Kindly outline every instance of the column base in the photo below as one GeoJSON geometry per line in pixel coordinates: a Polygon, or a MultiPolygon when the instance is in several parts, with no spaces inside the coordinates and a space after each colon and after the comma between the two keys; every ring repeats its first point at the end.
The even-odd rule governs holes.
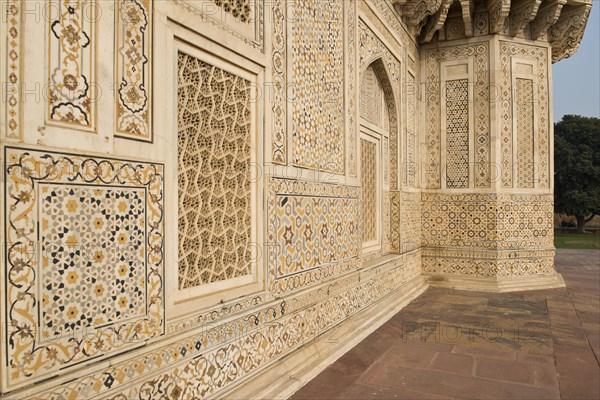
{"type": "Polygon", "coordinates": [[[476,277],[445,274],[425,274],[425,279],[430,286],[448,288],[459,290],[493,292],[510,292],[549,289],[560,288],[565,287],[565,283],[562,277],[559,273],[554,273],[504,277],[476,277]]]}

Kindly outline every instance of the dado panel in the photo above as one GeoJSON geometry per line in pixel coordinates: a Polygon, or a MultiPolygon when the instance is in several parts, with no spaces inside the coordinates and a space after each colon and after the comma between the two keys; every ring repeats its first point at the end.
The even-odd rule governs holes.
{"type": "Polygon", "coordinates": [[[3,390],[12,389],[53,376],[59,371],[70,370],[90,360],[96,360],[137,347],[162,334],[164,330],[163,189],[163,165],[7,147],[3,151],[6,162],[4,171],[5,193],[5,267],[3,273],[6,285],[2,287],[4,337],[8,339],[3,351],[7,364],[3,366],[3,390]]]}
{"type": "Polygon", "coordinates": [[[268,241],[269,265],[268,271],[269,291],[273,294],[280,294],[313,284],[359,267],[361,263],[359,258],[361,238],[360,233],[360,189],[356,187],[271,178],[269,182],[268,213],[269,217],[268,241]]]}

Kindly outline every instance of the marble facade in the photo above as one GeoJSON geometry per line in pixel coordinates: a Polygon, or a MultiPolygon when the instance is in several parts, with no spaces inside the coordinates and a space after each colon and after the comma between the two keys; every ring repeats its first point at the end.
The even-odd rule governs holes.
{"type": "Polygon", "coordinates": [[[431,285],[473,290],[506,291],[564,286],[554,268],[553,223],[553,185],[552,64],[576,52],[591,8],[591,0],[71,0],[3,0],[0,31],[2,99],[0,114],[3,166],[2,286],[0,290],[2,330],[0,390],[5,399],[138,399],[228,397],[281,397],[287,395],[431,285]]]}

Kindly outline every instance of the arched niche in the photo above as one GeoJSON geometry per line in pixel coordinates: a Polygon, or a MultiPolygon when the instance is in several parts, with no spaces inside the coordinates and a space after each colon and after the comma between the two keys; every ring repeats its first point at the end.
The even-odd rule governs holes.
{"type": "Polygon", "coordinates": [[[360,117],[360,148],[359,161],[361,185],[363,189],[363,219],[362,223],[363,241],[363,253],[370,253],[389,250],[390,227],[389,222],[389,190],[398,190],[398,134],[399,130],[396,100],[384,59],[378,56],[360,73],[360,81],[359,111],[360,117]]]}

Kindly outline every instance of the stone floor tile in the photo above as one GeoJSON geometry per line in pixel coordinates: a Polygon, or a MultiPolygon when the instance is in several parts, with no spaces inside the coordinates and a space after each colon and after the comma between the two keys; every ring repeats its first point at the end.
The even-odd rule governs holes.
{"type": "Polygon", "coordinates": [[[378,364],[382,364],[383,366],[393,368],[397,366],[418,367],[427,367],[432,361],[437,352],[426,345],[422,345],[411,343],[405,343],[400,345],[396,345],[390,348],[382,357],[378,359],[378,364]]]}
{"type": "Polygon", "coordinates": [[[600,348],[600,252],[558,250],[556,260],[557,268],[567,283],[567,288],[513,293],[495,293],[467,292],[436,288],[429,289],[299,391],[293,398],[330,399],[338,398],[447,399],[451,398],[544,399],[600,399],[600,368],[598,363],[600,348]],[[500,328],[501,334],[494,336],[491,328],[500,328]]]}
{"type": "Polygon", "coordinates": [[[459,398],[486,399],[553,399],[559,396],[558,389],[537,387],[512,382],[500,381],[464,376],[445,372],[429,370],[425,371],[417,368],[398,367],[394,369],[380,367],[373,370],[369,370],[365,376],[369,385],[404,388],[417,391],[435,393],[441,395],[459,398]]]}
{"type": "Polygon", "coordinates": [[[528,353],[522,352],[518,352],[517,355],[517,360],[522,362],[526,362],[542,364],[550,364],[554,365],[554,358],[553,356],[549,356],[539,355],[528,353]]]}
{"type": "Polygon", "coordinates": [[[464,354],[442,353],[437,353],[429,366],[430,369],[442,370],[443,371],[470,376],[473,372],[474,362],[474,357],[470,355],[464,354]]]}
{"type": "Polygon", "coordinates": [[[476,356],[475,375],[482,377],[498,380],[513,382],[534,384],[534,365],[529,363],[523,363],[511,360],[504,360],[482,356],[476,356]]]}
{"type": "Polygon", "coordinates": [[[579,347],[583,347],[585,348],[589,347],[588,339],[585,332],[582,328],[562,328],[552,325],[552,335],[554,344],[569,346],[579,347]]]}
{"type": "Polygon", "coordinates": [[[358,377],[351,375],[345,375],[341,372],[341,368],[334,364],[326,369],[316,377],[297,391],[291,398],[292,400],[327,399],[337,399],[346,391],[349,386],[353,384],[358,377]]]}
{"type": "Polygon", "coordinates": [[[560,394],[562,400],[598,400],[600,397],[600,387],[597,383],[591,382],[576,378],[562,378],[560,381],[560,394]]]}
{"type": "Polygon", "coordinates": [[[594,381],[598,382],[600,379],[600,369],[598,362],[590,348],[585,348],[559,345],[555,345],[555,357],[557,370],[561,377],[576,378],[581,378],[585,380],[594,381]]]}
{"type": "Polygon", "coordinates": [[[557,388],[559,386],[558,377],[558,373],[554,364],[546,363],[535,363],[534,366],[534,382],[536,386],[548,386],[557,388]]]}
{"type": "Polygon", "coordinates": [[[402,388],[392,388],[359,384],[355,384],[350,386],[347,391],[343,393],[340,399],[349,400],[377,400],[381,399],[416,400],[427,400],[431,398],[431,394],[402,388]]]}
{"type": "Polygon", "coordinates": [[[455,346],[452,352],[460,354],[466,354],[477,355],[508,360],[517,360],[517,352],[515,351],[498,350],[494,349],[460,346],[455,346]]]}

